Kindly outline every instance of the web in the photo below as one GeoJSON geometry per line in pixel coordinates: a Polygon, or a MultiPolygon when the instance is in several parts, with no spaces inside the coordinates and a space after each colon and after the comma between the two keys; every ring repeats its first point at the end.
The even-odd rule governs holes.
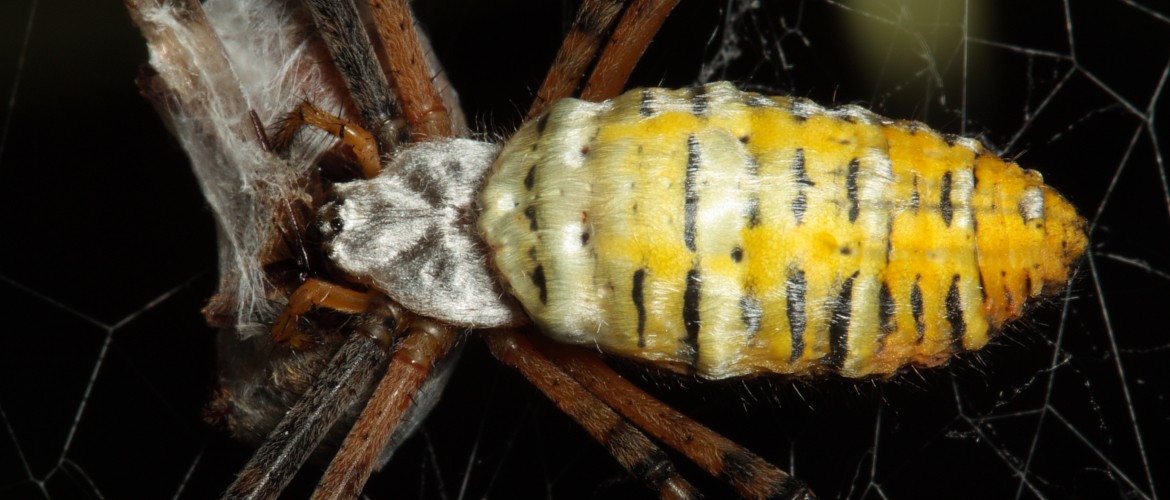
{"type": "MultiPolygon", "coordinates": [[[[755,90],[803,95],[823,104],[858,103],[890,117],[919,119],[942,131],[973,136],[1042,174],[1080,208],[1092,225],[1092,250],[1065,298],[1045,303],[982,352],[961,358],[942,369],[908,373],[888,382],[758,381],[711,386],[628,370],[642,385],[811,484],[822,498],[1158,498],[1167,493],[1170,464],[1170,334],[1170,187],[1157,111],[1166,109],[1165,87],[1170,68],[1170,12],[1151,1],[968,2],[804,0],[680,6],[646,56],[632,84],[675,86],[728,78],[755,90]]],[[[250,453],[200,421],[214,367],[213,334],[198,312],[216,284],[214,227],[182,154],[132,83],[137,68],[146,58],[142,40],[116,3],[21,0],[0,5],[0,229],[0,318],[0,496],[7,498],[141,498],[218,496],[250,453]]],[[[517,375],[495,363],[478,343],[470,342],[440,406],[370,486],[370,495],[428,498],[501,497],[645,497],[646,491],[517,375]]],[[[572,18],[575,5],[455,2],[417,7],[477,129],[501,135],[514,127],[572,18]]],[[[684,474],[717,497],[722,486],[679,460],[684,474]]],[[[316,478],[306,477],[293,488],[311,487],[316,478]]]]}

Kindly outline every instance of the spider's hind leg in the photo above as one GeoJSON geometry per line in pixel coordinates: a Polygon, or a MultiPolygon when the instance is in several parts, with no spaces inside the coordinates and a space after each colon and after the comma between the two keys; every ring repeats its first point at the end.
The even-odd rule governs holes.
{"type": "Polygon", "coordinates": [[[737,443],[700,424],[637,387],[613,370],[593,354],[578,348],[561,344],[545,339],[537,339],[538,348],[581,385],[635,425],[683,454],[710,474],[726,481],[744,498],[763,498],[803,500],[816,498],[805,484],[737,443]]]}
{"type": "Polygon", "coordinates": [[[642,480],[663,499],[700,498],[699,492],[679,474],[667,455],[632,424],[587,390],[538,350],[525,334],[512,330],[486,332],[483,336],[492,354],[502,362],[516,369],[529,381],[540,390],[563,412],[572,418],[598,442],[605,446],[611,455],[632,475],[642,480]]]}

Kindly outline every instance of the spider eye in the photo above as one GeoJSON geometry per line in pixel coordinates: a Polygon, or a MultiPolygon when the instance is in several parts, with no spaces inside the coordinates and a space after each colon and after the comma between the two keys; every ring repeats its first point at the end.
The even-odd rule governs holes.
{"type": "Polygon", "coordinates": [[[345,229],[345,222],[339,206],[344,201],[338,201],[325,204],[320,208],[317,217],[317,222],[313,225],[317,231],[320,238],[324,244],[340,232],[345,229]]]}

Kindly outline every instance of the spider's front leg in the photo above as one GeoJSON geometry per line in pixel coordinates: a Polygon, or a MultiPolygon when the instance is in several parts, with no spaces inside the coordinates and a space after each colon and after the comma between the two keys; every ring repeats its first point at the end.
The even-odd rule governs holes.
{"type": "MultiPolygon", "coordinates": [[[[321,307],[351,314],[366,314],[379,295],[374,292],[362,292],[336,284],[317,279],[309,279],[299,286],[289,298],[289,302],[274,324],[270,334],[275,345],[286,345],[295,350],[303,350],[313,347],[317,343],[313,337],[298,328],[299,318],[315,307],[321,307]]],[[[356,159],[364,178],[372,178],[381,171],[379,148],[375,137],[361,125],[327,112],[309,102],[305,101],[289,112],[278,126],[273,138],[273,148],[279,151],[286,151],[300,129],[307,126],[318,128],[337,138],[340,145],[349,147],[356,159]]]]}
{"type": "Polygon", "coordinates": [[[315,307],[321,307],[345,313],[357,315],[368,314],[381,296],[375,292],[361,292],[335,284],[315,279],[309,279],[295,290],[291,296],[288,304],[275,322],[271,331],[272,342],[277,345],[286,345],[295,350],[302,350],[315,346],[316,342],[312,336],[298,329],[299,318],[315,307]]]}
{"type": "Polygon", "coordinates": [[[302,127],[309,126],[322,130],[337,138],[341,144],[349,147],[356,159],[365,178],[372,178],[382,171],[378,144],[373,134],[360,125],[325,111],[306,100],[289,112],[278,126],[273,138],[273,147],[278,151],[284,151],[290,146],[297,133],[302,127]]]}

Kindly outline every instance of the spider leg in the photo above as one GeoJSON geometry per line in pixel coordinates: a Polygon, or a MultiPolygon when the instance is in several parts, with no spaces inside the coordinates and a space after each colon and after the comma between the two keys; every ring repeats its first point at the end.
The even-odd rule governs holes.
{"type": "Polygon", "coordinates": [[[547,396],[563,412],[579,423],[595,440],[604,445],[623,467],[633,475],[642,479],[663,498],[697,498],[700,494],[679,475],[667,455],[642,433],[602,401],[588,391],[541,353],[525,335],[513,330],[489,332],[483,336],[494,356],[504,363],[516,369],[547,396]]]}
{"type": "Polygon", "coordinates": [[[378,145],[373,135],[360,125],[327,112],[306,101],[301,103],[282,120],[274,136],[273,145],[279,151],[288,147],[302,126],[313,126],[334,136],[344,144],[351,148],[360,166],[364,177],[371,178],[380,173],[381,165],[378,145]]]}
{"type": "Polygon", "coordinates": [[[728,481],[743,498],[812,499],[813,495],[802,482],[779,469],[740,445],[705,427],[638,388],[613,370],[594,355],[581,349],[542,339],[537,341],[538,347],[578,382],[631,422],[685,455],[709,473],[728,481]]]}
{"type": "Polygon", "coordinates": [[[386,357],[386,347],[407,323],[400,308],[390,306],[382,311],[383,316],[368,315],[317,377],[316,381],[271,432],[224,495],[224,499],[274,498],[291,480],[303,463],[338,419],[361,395],[386,357]]]}
{"type": "Polygon", "coordinates": [[[610,39],[589,80],[581,96],[585,100],[598,101],[614,97],[620,93],[637,63],[673,8],[677,5],[678,0],[636,0],[627,10],[610,39]]]}
{"type": "Polygon", "coordinates": [[[452,328],[430,320],[416,319],[412,323],[406,336],[393,352],[389,368],[332,461],[318,485],[313,498],[355,498],[359,496],[377,461],[414,400],[415,395],[428,379],[436,364],[445,357],[458,338],[457,332],[452,328]]]}
{"type": "Polygon", "coordinates": [[[400,112],[393,92],[387,81],[385,74],[378,65],[378,60],[355,5],[352,0],[307,0],[316,27],[345,83],[366,127],[372,130],[384,148],[391,148],[397,144],[399,126],[396,119],[400,112]]]}
{"type": "Polygon", "coordinates": [[[360,292],[335,284],[315,279],[309,279],[297,288],[290,297],[288,305],[277,319],[271,331],[272,341],[278,345],[287,344],[296,351],[314,346],[314,342],[311,336],[299,330],[297,323],[300,317],[315,307],[323,307],[351,314],[364,314],[370,311],[372,306],[381,300],[378,292],[360,292]]]}
{"type": "Polygon", "coordinates": [[[402,108],[403,115],[409,127],[412,142],[454,135],[446,107],[433,83],[433,79],[414,23],[414,19],[406,0],[370,0],[370,7],[388,62],[390,82],[402,108]]]}
{"type": "Polygon", "coordinates": [[[588,65],[593,61],[604,37],[611,28],[618,15],[630,0],[586,0],[579,9],[576,17],[557,54],[552,67],[548,73],[529,111],[527,119],[532,119],[542,113],[548,104],[574,93],[584,75],[588,65]]]}
{"type": "Polygon", "coordinates": [[[553,65],[528,113],[529,119],[539,116],[550,103],[573,94],[579,85],[587,66],[595,60],[602,39],[613,25],[618,13],[624,9],[624,14],[611,35],[604,51],[598,59],[591,76],[581,96],[584,100],[597,101],[612,98],[619,94],[646,48],[679,0],[590,0],[582,5],[569,33],[559,50],[553,65]]]}

